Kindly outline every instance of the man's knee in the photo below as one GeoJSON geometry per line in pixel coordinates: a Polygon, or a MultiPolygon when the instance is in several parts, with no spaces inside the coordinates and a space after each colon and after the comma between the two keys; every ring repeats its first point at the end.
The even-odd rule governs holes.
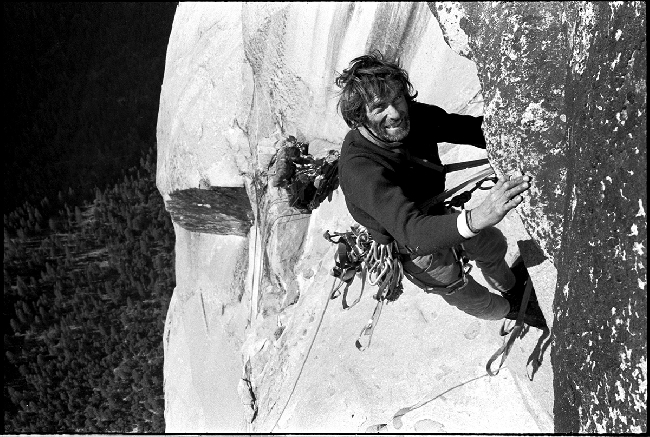
{"type": "Polygon", "coordinates": [[[506,238],[498,228],[494,227],[489,227],[484,229],[475,237],[468,241],[465,245],[466,250],[472,258],[483,258],[487,256],[492,259],[499,259],[505,257],[508,247],[506,238]]]}
{"type": "Polygon", "coordinates": [[[468,283],[451,295],[442,295],[443,299],[451,305],[468,314],[481,319],[488,320],[498,320],[504,317],[509,310],[509,303],[503,297],[490,292],[484,287],[477,283],[470,277],[468,283]]]}

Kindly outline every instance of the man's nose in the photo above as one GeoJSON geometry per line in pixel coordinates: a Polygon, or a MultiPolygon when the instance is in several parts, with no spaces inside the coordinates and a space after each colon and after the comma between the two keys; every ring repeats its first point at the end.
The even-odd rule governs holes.
{"type": "Polygon", "coordinates": [[[390,104],[386,109],[387,113],[387,118],[391,119],[392,120],[399,120],[402,116],[402,114],[400,110],[394,104],[390,104]]]}

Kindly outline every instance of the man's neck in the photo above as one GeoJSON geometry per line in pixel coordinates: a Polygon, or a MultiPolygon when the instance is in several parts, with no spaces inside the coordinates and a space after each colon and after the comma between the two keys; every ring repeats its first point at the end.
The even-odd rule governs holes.
{"type": "Polygon", "coordinates": [[[384,141],[376,136],[370,129],[363,125],[359,125],[358,129],[362,136],[374,144],[385,149],[398,153],[401,147],[402,143],[397,141],[395,142],[388,142],[384,141]]]}

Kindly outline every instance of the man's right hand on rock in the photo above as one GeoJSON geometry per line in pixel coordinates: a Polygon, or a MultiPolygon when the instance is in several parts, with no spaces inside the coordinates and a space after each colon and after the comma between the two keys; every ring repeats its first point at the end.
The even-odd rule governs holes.
{"type": "Polygon", "coordinates": [[[477,231],[496,224],[500,222],[508,212],[518,206],[523,200],[522,193],[530,188],[530,176],[502,176],[498,180],[495,186],[491,188],[489,193],[485,200],[477,207],[470,211],[471,216],[472,228],[477,231]]]}

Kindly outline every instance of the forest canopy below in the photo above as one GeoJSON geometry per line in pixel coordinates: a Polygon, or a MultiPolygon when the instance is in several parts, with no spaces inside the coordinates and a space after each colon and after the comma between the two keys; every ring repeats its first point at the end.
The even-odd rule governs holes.
{"type": "Polygon", "coordinates": [[[96,190],[94,202],[72,207],[67,203],[75,194],[61,192],[55,202],[45,198],[37,205],[26,203],[4,218],[4,412],[4,432],[164,432],[163,359],[163,329],[168,306],[175,285],[174,262],[174,233],[171,219],[155,186],[155,167],[152,148],[139,165],[125,172],[122,182],[96,190]],[[59,217],[53,214],[53,206],[62,203],[59,217]]]}
{"type": "Polygon", "coordinates": [[[167,308],[175,285],[173,224],[155,185],[156,165],[156,124],[166,50],[177,3],[4,3],[3,8],[5,134],[4,185],[4,429],[5,433],[30,432],[164,432],[163,363],[162,337],[167,308]]]}

